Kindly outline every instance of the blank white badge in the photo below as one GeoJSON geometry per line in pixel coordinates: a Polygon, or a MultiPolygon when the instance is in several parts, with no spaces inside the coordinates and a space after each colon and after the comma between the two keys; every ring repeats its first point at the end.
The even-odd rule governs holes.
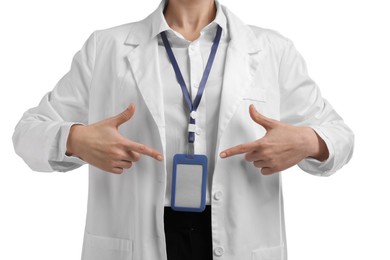
{"type": "Polygon", "coordinates": [[[207,180],[207,157],[203,155],[196,155],[178,154],[174,156],[172,183],[171,206],[174,210],[181,211],[185,211],[200,212],[204,210],[205,206],[205,196],[207,180]]]}

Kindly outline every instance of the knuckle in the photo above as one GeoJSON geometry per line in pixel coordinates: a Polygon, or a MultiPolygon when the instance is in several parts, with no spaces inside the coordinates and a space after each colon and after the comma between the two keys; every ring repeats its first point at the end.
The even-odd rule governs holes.
{"type": "Polygon", "coordinates": [[[246,147],[244,145],[240,145],[238,150],[240,150],[238,151],[242,153],[246,151],[246,147]]]}
{"type": "Polygon", "coordinates": [[[267,142],[267,138],[264,134],[264,136],[256,140],[256,142],[257,146],[261,146],[265,143],[267,142]]]}
{"type": "Polygon", "coordinates": [[[126,112],[121,112],[118,116],[120,120],[123,120],[125,116],[124,113],[126,112]]]}
{"type": "Polygon", "coordinates": [[[129,118],[130,114],[130,113],[129,109],[127,109],[123,111],[120,115],[121,119],[126,120],[129,118]]]}
{"type": "Polygon", "coordinates": [[[272,167],[276,167],[277,166],[277,162],[274,158],[270,158],[269,161],[270,166],[272,167]]]}
{"type": "Polygon", "coordinates": [[[265,121],[267,120],[261,116],[262,115],[257,114],[256,113],[255,118],[258,122],[265,121]]]}
{"type": "Polygon", "coordinates": [[[107,162],[108,167],[113,168],[115,168],[116,164],[116,163],[115,159],[109,159],[107,162]]]}
{"type": "Polygon", "coordinates": [[[132,157],[132,161],[135,162],[139,161],[141,156],[138,154],[133,153],[132,157]]]}
{"type": "Polygon", "coordinates": [[[117,141],[118,142],[113,143],[114,148],[115,147],[119,147],[117,148],[124,150],[127,148],[127,144],[126,144],[125,140],[123,140],[122,138],[117,141]]]}
{"type": "Polygon", "coordinates": [[[145,152],[147,150],[146,145],[142,144],[140,144],[138,148],[140,152],[145,152]]]}
{"type": "Polygon", "coordinates": [[[268,150],[266,149],[262,151],[262,157],[266,160],[270,161],[273,160],[272,155],[272,153],[268,150]]]}
{"type": "Polygon", "coordinates": [[[264,136],[264,138],[257,140],[257,145],[258,147],[263,149],[269,147],[269,142],[264,136]]]}
{"type": "Polygon", "coordinates": [[[128,162],[124,168],[128,169],[132,167],[132,163],[130,162],[128,162]]]}
{"type": "Polygon", "coordinates": [[[117,150],[117,149],[113,151],[112,155],[116,158],[120,158],[122,155],[122,151],[121,150],[117,150]]]}
{"type": "Polygon", "coordinates": [[[115,155],[117,153],[117,149],[114,144],[111,144],[106,151],[107,153],[110,157],[115,155]]]}
{"type": "Polygon", "coordinates": [[[231,155],[243,153],[244,151],[244,147],[243,145],[239,145],[234,148],[228,151],[227,154],[231,155]]]}
{"type": "Polygon", "coordinates": [[[111,158],[116,159],[121,158],[122,154],[119,150],[115,149],[113,149],[110,154],[111,156],[111,158]]]}

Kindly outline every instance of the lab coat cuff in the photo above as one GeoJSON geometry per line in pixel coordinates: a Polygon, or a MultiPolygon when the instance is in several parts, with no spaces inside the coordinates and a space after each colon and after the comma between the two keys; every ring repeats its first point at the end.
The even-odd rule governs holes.
{"type": "Polygon", "coordinates": [[[333,145],[329,138],[324,131],[321,130],[321,127],[317,126],[308,126],[310,127],[323,139],[326,145],[329,152],[329,157],[324,161],[320,161],[316,159],[312,158],[306,158],[299,163],[298,164],[299,167],[303,170],[311,174],[321,176],[328,176],[332,175],[335,171],[334,169],[335,159],[335,154],[333,145]]]}
{"type": "Polygon", "coordinates": [[[78,124],[85,125],[85,124],[78,122],[67,122],[67,123],[61,126],[61,132],[60,141],[59,154],[61,157],[58,161],[66,163],[74,163],[79,165],[80,166],[86,163],[85,161],[78,157],[74,155],[69,155],[71,156],[66,155],[67,141],[69,136],[70,128],[74,125],[78,124]]]}

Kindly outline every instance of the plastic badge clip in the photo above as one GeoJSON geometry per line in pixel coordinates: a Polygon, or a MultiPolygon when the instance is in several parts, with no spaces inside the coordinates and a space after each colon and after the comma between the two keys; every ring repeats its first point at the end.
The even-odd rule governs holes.
{"type": "Polygon", "coordinates": [[[197,119],[197,111],[193,111],[195,110],[191,111],[190,116],[192,119],[197,119]]]}

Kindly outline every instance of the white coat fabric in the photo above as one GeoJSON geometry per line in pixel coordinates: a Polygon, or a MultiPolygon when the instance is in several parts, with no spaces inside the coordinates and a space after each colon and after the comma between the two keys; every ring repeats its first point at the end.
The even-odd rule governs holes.
{"type": "MultiPolygon", "coordinates": [[[[323,162],[312,159],[305,159],[298,164],[304,171],[321,176],[327,176],[339,169],[350,159],[353,149],[353,134],[327,101],[323,99],[316,84],[308,75],[304,61],[289,39],[272,30],[246,25],[222,5],[227,18],[228,28],[231,38],[227,52],[219,119],[217,147],[215,157],[215,169],[212,181],[212,235],[214,259],[237,260],[276,260],[287,259],[281,180],[280,173],[265,176],[241,155],[221,160],[218,155],[224,149],[261,138],[266,131],[250,119],[248,106],[253,103],[263,115],[291,124],[311,126],[325,141],[330,153],[329,159],[323,162]]],[[[91,124],[120,113],[133,101],[136,106],[136,113],[132,119],[119,127],[120,133],[127,138],[147,145],[164,153],[166,145],[163,95],[158,63],[156,28],[152,28],[153,21],[164,6],[163,1],[156,11],[141,21],[93,32],[79,52],[75,54],[70,71],[59,81],[55,88],[44,96],[38,106],[26,111],[17,125],[13,137],[15,151],[35,172],[69,171],[87,163],[79,158],[65,155],[69,127],[74,123],[91,124]]],[[[82,260],[166,260],[166,252],[163,217],[166,182],[166,164],[145,156],[121,175],[105,172],[89,164],[89,192],[82,260]]]]}

